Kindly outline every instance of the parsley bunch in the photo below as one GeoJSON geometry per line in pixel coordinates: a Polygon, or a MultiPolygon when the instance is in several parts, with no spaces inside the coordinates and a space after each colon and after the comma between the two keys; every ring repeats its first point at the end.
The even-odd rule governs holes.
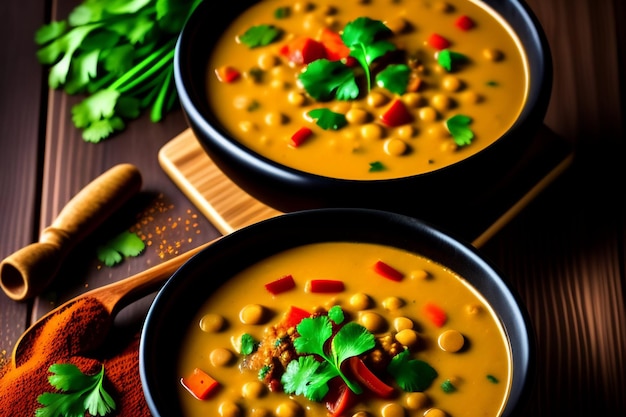
{"type": "Polygon", "coordinates": [[[39,28],[35,35],[35,41],[40,47],[36,56],[41,63],[50,67],[48,83],[53,90],[63,88],[67,94],[83,94],[87,96],[83,101],[72,108],[72,118],[76,127],[83,130],[82,136],[85,141],[96,143],[125,128],[125,121],[139,117],[144,110],[151,108],[150,117],[153,122],[159,122],[176,102],[177,95],[173,81],[173,70],[172,65],[176,41],[188,16],[201,0],[85,0],[70,13],[67,20],[54,21],[39,28]]]}

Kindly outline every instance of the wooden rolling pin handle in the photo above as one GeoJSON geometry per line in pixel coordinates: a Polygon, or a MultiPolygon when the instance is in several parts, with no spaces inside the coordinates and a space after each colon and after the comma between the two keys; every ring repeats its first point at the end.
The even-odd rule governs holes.
{"type": "Polygon", "coordinates": [[[50,226],[42,231],[39,241],[23,248],[6,258],[0,264],[0,286],[10,298],[20,301],[38,295],[51,283],[66,255],[79,243],[101,225],[104,220],[117,210],[141,189],[142,179],[137,168],[131,164],[119,164],[104,173],[90,183],[72,198],[62,210],[50,226]]]}

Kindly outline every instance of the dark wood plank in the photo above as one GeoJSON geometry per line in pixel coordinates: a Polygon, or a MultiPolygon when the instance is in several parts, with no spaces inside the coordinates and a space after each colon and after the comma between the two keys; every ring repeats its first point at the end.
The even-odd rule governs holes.
{"type": "MultiPolygon", "coordinates": [[[[33,40],[34,31],[44,22],[44,5],[38,0],[0,2],[0,14],[3,22],[0,26],[0,56],[2,60],[0,67],[0,152],[0,259],[7,256],[36,239],[38,230],[39,162],[40,117],[42,108],[41,83],[43,72],[35,57],[36,46],[33,40]]],[[[15,303],[2,292],[0,296],[0,366],[5,352],[10,352],[16,340],[28,324],[29,303],[15,303]]]]}

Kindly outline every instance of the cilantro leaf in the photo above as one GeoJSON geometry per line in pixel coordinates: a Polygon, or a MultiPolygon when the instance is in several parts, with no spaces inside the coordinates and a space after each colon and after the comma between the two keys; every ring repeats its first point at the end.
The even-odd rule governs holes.
{"type": "Polygon", "coordinates": [[[466,56],[460,53],[454,52],[447,49],[439,51],[437,58],[438,63],[445,69],[449,72],[453,71],[453,70],[457,64],[463,62],[467,60],[466,56]]]}
{"type": "Polygon", "coordinates": [[[257,341],[250,334],[246,333],[241,336],[240,343],[240,350],[241,354],[246,355],[248,355],[252,353],[257,349],[258,345],[257,341]]]}
{"type": "Polygon", "coordinates": [[[369,164],[369,172],[379,172],[385,170],[385,167],[383,163],[379,161],[374,161],[369,164]]]}
{"type": "Polygon", "coordinates": [[[438,375],[435,369],[425,362],[417,359],[411,359],[409,350],[404,351],[393,357],[386,370],[393,376],[400,387],[405,391],[410,392],[423,391],[427,389],[438,375]]]}
{"type": "Polygon", "coordinates": [[[330,61],[326,59],[319,59],[310,63],[299,76],[299,80],[308,93],[312,97],[319,101],[326,101],[331,100],[334,96],[339,100],[349,100],[356,99],[359,94],[359,90],[353,70],[339,61],[330,61]]]}
{"type": "Polygon", "coordinates": [[[245,31],[242,35],[239,36],[239,41],[250,48],[254,48],[268,45],[278,39],[279,39],[282,34],[282,30],[272,25],[264,24],[251,27],[245,31]]]}
{"type": "Polygon", "coordinates": [[[337,130],[343,127],[347,124],[347,118],[342,114],[336,113],[327,108],[319,108],[310,111],[306,114],[316,121],[316,124],[325,130],[337,130]]]}
{"type": "Polygon", "coordinates": [[[332,334],[332,325],[327,315],[311,318],[305,318],[298,324],[297,329],[299,336],[294,341],[294,346],[297,353],[302,354],[310,353],[319,355],[325,358],[324,346],[325,342],[329,339],[332,334]]]}
{"type": "Polygon", "coordinates": [[[136,234],[126,231],[113,238],[104,245],[99,246],[97,249],[97,253],[98,259],[110,267],[120,262],[125,257],[137,256],[144,250],[145,244],[136,234]]]}
{"type": "Polygon", "coordinates": [[[344,360],[354,356],[357,356],[375,347],[375,340],[374,335],[361,325],[355,322],[351,322],[340,328],[331,343],[331,348],[335,364],[339,366],[344,360]]]}
{"type": "Polygon", "coordinates": [[[328,381],[337,375],[336,369],[329,366],[327,362],[321,362],[317,360],[311,355],[301,356],[296,360],[292,360],[288,365],[284,374],[282,375],[281,380],[285,392],[304,396],[313,401],[321,401],[329,390],[328,381]]]}
{"type": "Polygon", "coordinates": [[[340,306],[335,305],[329,309],[328,314],[329,317],[334,323],[339,324],[343,323],[345,316],[343,311],[340,306]]]}
{"type": "Polygon", "coordinates": [[[408,83],[411,71],[407,64],[391,64],[385,68],[379,73],[376,76],[376,84],[380,87],[384,88],[396,94],[401,95],[406,92],[406,88],[408,83]]]}
{"type": "Polygon", "coordinates": [[[472,119],[468,116],[459,114],[452,117],[446,120],[446,126],[453,137],[455,143],[459,146],[465,146],[471,144],[474,134],[468,126],[471,122],[472,119]]]}
{"type": "Polygon", "coordinates": [[[104,416],[116,409],[115,401],[103,386],[105,375],[103,365],[100,372],[94,375],[85,375],[74,364],[52,364],[49,369],[52,374],[47,378],[53,387],[62,392],[54,393],[49,392],[38,395],[37,401],[45,407],[38,408],[35,413],[35,417],[56,417],[60,415],[73,417],[84,415],[86,410],[91,416],[104,416]]]}

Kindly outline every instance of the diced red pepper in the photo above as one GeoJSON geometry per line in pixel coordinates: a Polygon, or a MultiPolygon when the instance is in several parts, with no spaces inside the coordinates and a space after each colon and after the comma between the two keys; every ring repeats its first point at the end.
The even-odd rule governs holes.
{"type": "Polygon", "coordinates": [[[283,321],[288,327],[294,327],[298,325],[304,318],[309,318],[312,314],[307,311],[298,307],[292,306],[291,305],[283,321]]]}
{"type": "Polygon", "coordinates": [[[428,39],[428,43],[434,48],[438,50],[442,50],[447,48],[450,46],[450,42],[445,38],[437,33],[434,33],[430,35],[428,39]]]}
{"type": "Polygon", "coordinates": [[[317,293],[333,293],[342,292],[345,288],[343,281],[336,280],[322,279],[315,279],[309,281],[308,286],[310,292],[317,293]]]}
{"type": "Polygon", "coordinates": [[[225,65],[214,70],[217,77],[220,82],[230,83],[238,79],[241,75],[239,71],[233,67],[225,65]]]}
{"type": "Polygon", "coordinates": [[[455,22],[455,26],[464,31],[466,31],[474,27],[475,25],[474,21],[466,15],[461,15],[455,22]]]}
{"type": "Polygon", "coordinates": [[[404,274],[396,269],[385,263],[379,260],[374,265],[374,270],[379,274],[384,277],[394,281],[400,281],[404,278],[404,274]]]}
{"type": "Polygon", "coordinates": [[[399,99],[395,99],[391,104],[387,110],[380,116],[382,122],[386,125],[390,127],[398,126],[409,123],[414,119],[411,114],[407,109],[403,102],[399,99]]]}
{"type": "Polygon", "coordinates": [[[200,400],[206,399],[212,391],[216,389],[220,384],[215,379],[199,368],[195,368],[192,373],[181,379],[181,384],[195,397],[200,400]]]}
{"type": "Polygon", "coordinates": [[[292,135],[291,140],[291,145],[295,147],[299,146],[307,139],[313,134],[313,132],[310,128],[306,127],[302,127],[292,135]]]}
{"type": "Polygon", "coordinates": [[[326,58],[331,61],[335,61],[340,60],[349,56],[350,52],[350,48],[346,46],[341,37],[337,32],[335,32],[328,28],[322,28],[320,35],[320,42],[324,45],[326,54],[326,58]]]}
{"type": "Polygon", "coordinates": [[[447,319],[447,315],[445,311],[434,303],[427,303],[424,308],[424,312],[428,319],[434,324],[438,327],[442,327],[446,323],[447,319]]]}
{"type": "Polygon", "coordinates": [[[296,65],[305,65],[311,62],[326,57],[326,50],[323,44],[309,37],[297,37],[286,44],[278,51],[296,65]]]}
{"type": "Polygon", "coordinates": [[[295,282],[292,275],[286,275],[274,281],[265,284],[265,287],[271,294],[276,295],[283,292],[287,291],[295,287],[295,282]]]}
{"type": "Polygon", "coordinates": [[[347,410],[356,402],[356,395],[351,391],[340,377],[335,377],[329,381],[329,393],[323,398],[331,417],[336,417],[344,415],[347,410]]]}
{"type": "Polygon", "coordinates": [[[388,398],[394,394],[394,387],[388,385],[377,377],[366,365],[359,357],[351,357],[349,360],[349,364],[353,374],[368,390],[383,398],[388,398]]]}

